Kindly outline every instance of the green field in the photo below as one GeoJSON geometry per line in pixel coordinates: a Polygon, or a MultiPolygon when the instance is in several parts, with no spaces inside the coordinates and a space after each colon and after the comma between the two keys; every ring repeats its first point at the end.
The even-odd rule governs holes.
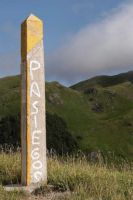
{"type": "MultiPolygon", "coordinates": [[[[119,156],[124,157],[131,159],[133,158],[133,89],[133,72],[129,72],[127,73],[114,76],[101,76],[95,77],[79,83],[69,88],[61,85],[57,82],[46,83],[46,102],[47,112],[53,114],[55,113],[64,120],[67,124],[69,131],[74,137],[78,144],[80,149],[85,152],[96,152],[100,150],[102,152],[113,152],[119,156]]],[[[8,77],[0,79],[0,119],[7,116],[18,116],[20,112],[20,78],[18,75],[13,77],[8,77]]]]}

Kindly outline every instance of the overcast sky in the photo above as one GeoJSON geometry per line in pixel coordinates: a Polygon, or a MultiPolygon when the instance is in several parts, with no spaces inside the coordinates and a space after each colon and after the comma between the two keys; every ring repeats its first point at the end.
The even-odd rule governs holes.
{"type": "Polygon", "coordinates": [[[0,77],[12,75],[20,73],[20,24],[31,12],[41,18],[44,22],[45,35],[44,39],[45,53],[45,58],[46,78],[49,82],[55,80],[65,84],[69,85],[96,75],[105,74],[109,75],[131,70],[133,66],[133,0],[1,0],[0,5],[0,63],[0,77]]]}

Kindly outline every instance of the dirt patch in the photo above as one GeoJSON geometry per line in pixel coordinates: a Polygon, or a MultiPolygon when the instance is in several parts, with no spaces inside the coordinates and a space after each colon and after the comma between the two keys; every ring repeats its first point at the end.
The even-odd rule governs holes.
{"type": "Polygon", "coordinates": [[[20,200],[65,200],[70,199],[68,198],[72,195],[71,194],[69,191],[63,192],[55,192],[51,191],[50,193],[43,195],[36,195],[38,196],[34,195],[30,195],[23,199],[20,200]]]}

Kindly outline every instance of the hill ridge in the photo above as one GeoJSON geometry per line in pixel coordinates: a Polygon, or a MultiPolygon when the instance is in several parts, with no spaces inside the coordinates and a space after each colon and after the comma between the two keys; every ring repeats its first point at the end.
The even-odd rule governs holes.
{"type": "Polygon", "coordinates": [[[95,86],[93,85],[103,86],[101,87],[106,87],[119,84],[120,83],[126,82],[127,81],[131,81],[129,82],[133,83],[133,71],[129,71],[127,72],[114,75],[101,75],[93,77],[83,81],[77,83],[69,87],[73,89],[79,90],[81,91],[83,89],[88,86],[91,87],[95,86]]]}

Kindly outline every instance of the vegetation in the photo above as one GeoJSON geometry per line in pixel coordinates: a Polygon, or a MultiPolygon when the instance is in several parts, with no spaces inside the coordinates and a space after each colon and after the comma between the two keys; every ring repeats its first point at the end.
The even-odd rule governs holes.
{"type": "Polygon", "coordinates": [[[8,116],[1,118],[0,123],[0,143],[1,145],[4,144],[12,145],[17,147],[19,145],[20,147],[20,115],[12,116],[13,115],[9,116],[8,116]]]}
{"type": "MultiPolygon", "coordinates": [[[[53,121],[53,125],[47,134],[49,138],[48,145],[55,143],[51,140],[54,138],[55,126],[57,130],[57,124],[63,126],[64,122],[67,126],[61,135],[66,133],[60,141],[56,146],[50,146],[60,152],[59,146],[66,137],[70,137],[67,147],[63,148],[68,150],[68,145],[70,151],[77,146],[80,149],[88,154],[94,152],[95,155],[99,150],[103,153],[110,152],[114,152],[118,156],[133,159],[133,84],[133,72],[128,72],[128,73],[112,76],[99,76],[79,83],[69,88],[63,86],[56,82],[46,83],[46,104],[47,112],[49,115],[47,122],[48,127],[50,117],[53,121]],[[58,124],[58,120],[62,120],[58,124]],[[71,145],[71,140],[73,141],[71,145]]],[[[5,136],[4,142],[8,142],[10,137],[16,135],[16,140],[19,139],[19,124],[18,117],[20,114],[20,79],[19,75],[14,77],[9,77],[1,79],[0,80],[0,130],[5,130],[0,133],[0,134],[5,136]],[[10,124],[15,124],[9,131],[8,127],[13,126],[10,124]]],[[[58,131],[60,132],[60,127],[58,127],[58,131]]]]}
{"type": "Polygon", "coordinates": [[[58,200],[106,200],[129,200],[133,199],[133,170],[132,172],[133,165],[132,163],[124,162],[119,165],[114,165],[113,162],[108,165],[108,162],[103,162],[101,157],[97,162],[92,161],[88,161],[87,157],[85,157],[82,153],[82,157],[81,155],[62,157],[58,157],[55,155],[48,155],[48,185],[52,185],[52,187],[47,187],[42,185],[41,187],[37,189],[31,194],[27,194],[21,191],[8,192],[4,190],[3,185],[7,184],[18,183],[20,182],[20,153],[18,152],[14,153],[11,151],[7,153],[1,152],[0,155],[0,200],[16,200],[41,199],[44,197],[49,197],[49,199],[58,200]]]}
{"type": "Polygon", "coordinates": [[[50,151],[52,149],[57,152],[55,153],[62,154],[69,154],[77,150],[78,148],[77,142],[76,141],[69,131],[68,131],[66,123],[59,117],[55,114],[54,115],[47,113],[46,121],[47,127],[47,147],[50,151]]]}
{"type": "MultiPolygon", "coordinates": [[[[59,117],[55,114],[51,114],[47,113],[46,117],[47,127],[47,147],[49,150],[52,149],[57,153],[59,154],[70,153],[75,152],[78,147],[76,140],[74,138],[68,130],[67,125],[61,117],[59,117]]],[[[14,148],[18,148],[16,147],[20,146],[20,116],[11,116],[7,117],[3,117],[0,122],[0,143],[1,145],[5,144],[13,146],[14,148]]]]}

